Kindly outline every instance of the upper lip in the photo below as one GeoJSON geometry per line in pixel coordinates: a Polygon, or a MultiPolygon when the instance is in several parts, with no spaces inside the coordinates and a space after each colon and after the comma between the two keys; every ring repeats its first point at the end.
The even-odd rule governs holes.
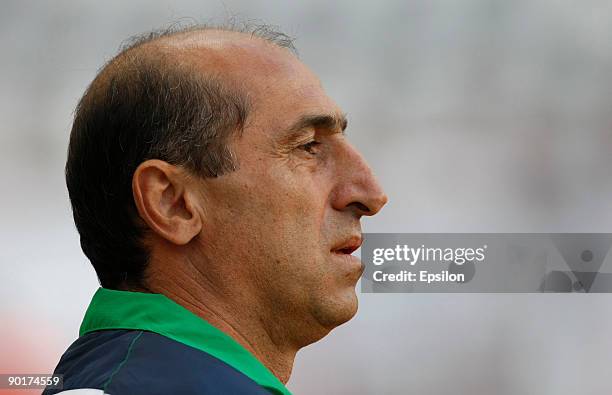
{"type": "Polygon", "coordinates": [[[331,252],[338,253],[347,254],[351,254],[361,246],[363,240],[361,235],[354,235],[347,238],[342,242],[333,248],[331,252]]]}

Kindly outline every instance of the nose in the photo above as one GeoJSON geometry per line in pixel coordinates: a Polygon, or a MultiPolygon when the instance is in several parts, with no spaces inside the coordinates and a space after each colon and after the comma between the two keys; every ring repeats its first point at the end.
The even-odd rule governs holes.
{"type": "Polygon", "coordinates": [[[342,211],[351,211],[359,217],[364,216],[372,216],[379,212],[389,199],[380,185],[373,172],[363,157],[357,150],[347,142],[338,154],[337,181],[332,197],[332,206],[336,209],[342,211]]]}

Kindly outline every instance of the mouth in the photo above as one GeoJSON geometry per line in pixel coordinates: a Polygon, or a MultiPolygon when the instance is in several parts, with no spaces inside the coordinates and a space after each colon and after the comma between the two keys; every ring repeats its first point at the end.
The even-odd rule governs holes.
{"type": "Polygon", "coordinates": [[[363,241],[361,235],[357,236],[352,236],[345,240],[341,243],[333,248],[332,248],[331,252],[335,254],[346,255],[350,255],[360,247],[363,241]]]}
{"type": "Polygon", "coordinates": [[[361,247],[363,240],[361,234],[359,233],[348,237],[333,247],[330,252],[333,260],[337,266],[334,266],[350,280],[348,282],[352,288],[361,276],[364,270],[364,266],[361,259],[351,254],[361,247]]]}

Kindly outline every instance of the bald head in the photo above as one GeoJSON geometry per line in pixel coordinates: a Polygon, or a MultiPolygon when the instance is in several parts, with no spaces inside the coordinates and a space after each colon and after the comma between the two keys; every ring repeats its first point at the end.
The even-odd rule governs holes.
{"type": "Polygon", "coordinates": [[[252,108],[251,92],[259,90],[254,82],[262,80],[257,77],[277,73],[296,61],[290,37],[265,27],[245,28],[197,27],[154,32],[134,38],[103,68],[87,90],[78,105],[71,134],[66,171],[66,179],[76,225],[79,231],[83,250],[95,268],[102,286],[116,289],[137,287],[141,284],[150,253],[142,244],[146,228],[140,219],[134,204],[131,185],[132,177],[137,166],[148,159],[159,159],[185,168],[200,177],[216,177],[236,169],[237,162],[228,144],[233,135],[241,132],[252,108]]]}
{"type": "Polygon", "coordinates": [[[239,29],[235,27],[228,28],[210,27],[199,26],[181,30],[165,31],[139,36],[131,40],[115,58],[110,62],[109,66],[122,63],[136,57],[140,57],[163,60],[166,66],[185,67],[197,67],[205,75],[225,77],[230,76],[234,72],[247,69],[251,74],[253,66],[262,65],[273,66],[275,57],[280,59],[289,57],[293,58],[297,53],[289,37],[281,33],[274,32],[268,28],[260,27],[249,29],[245,27],[239,29]]]}
{"type": "Polygon", "coordinates": [[[257,71],[271,73],[277,70],[283,59],[293,58],[297,53],[291,39],[282,33],[275,32],[263,26],[253,28],[232,26],[227,28],[217,27],[196,26],[182,29],[174,29],[158,31],[134,37],[123,46],[119,54],[106,64],[91,86],[103,86],[118,75],[133,73],[135,67],[146,66],[160,70],[167,74],[178,73],[183,77],[213,79],[229,84],[236,79],[242,81],[244,76],[251,75],[257,71]]]}

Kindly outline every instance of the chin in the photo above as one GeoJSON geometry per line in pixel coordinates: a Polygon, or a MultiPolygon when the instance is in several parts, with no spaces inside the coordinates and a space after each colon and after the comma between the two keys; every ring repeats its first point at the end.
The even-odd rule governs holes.
{"type": "Polygon", "coordinates": [[[315,315],[320,324],[329,330],[331,330],[340,325],[344,324],[356,315],[358,308],[358,299],[354,288],[335,294],[333,300],[332,298],[328,299],[324,305],[320,307],[315,315]]]}
{"type": "Polygon", "coordinates": [[[325,292],[323,297],[313,300],[311,298],[311,307],[309,321],[314,319],[313,325],[302,326],[302,328],[309,328],[302,333],[300,341],[303,347],[321,340],[335,328],[345,323],[354,317],[358,308],[358,299],[354,288],[350,289],[338,290],[335,292],[325,292]]]}

